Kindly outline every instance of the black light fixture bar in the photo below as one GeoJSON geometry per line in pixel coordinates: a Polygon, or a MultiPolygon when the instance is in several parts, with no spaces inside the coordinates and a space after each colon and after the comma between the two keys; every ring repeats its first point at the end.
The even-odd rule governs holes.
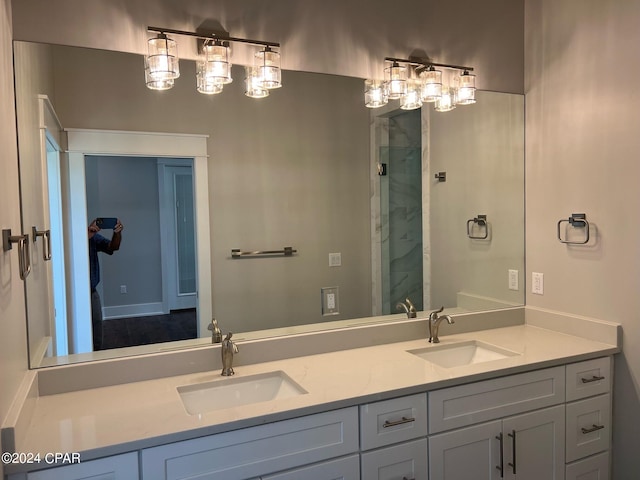
{"type": "Polygon", "coordinates": [[[437,67],[449,68],[471,72],[475,69],[472,67],[456,65],[440,63],[433,62],[426,60],[420,60],[412,59],[414,60],[389,57],[385,57],[385,61],[391,62],[408,64],[414,66],[427,68],[432,66],[437,67]]]}
{"type": "Polygon", "coordinates": [[[146,30],[163,34],[173,34],[194,37],[203,40],[217,40],[243,43],[268,47],[280,47],[280,44],[276,42],[272,42],[248,39],[239,38],[221,35],[214,33],[207,35],[200,34],[192,32],[177,30],[173,29],[148,26],[146,30]]]}

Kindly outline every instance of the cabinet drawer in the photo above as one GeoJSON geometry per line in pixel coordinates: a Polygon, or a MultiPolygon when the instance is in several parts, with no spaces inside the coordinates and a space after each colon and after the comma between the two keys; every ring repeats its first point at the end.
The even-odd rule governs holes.
{"type": "Polygon", "coordinates": [[[427,438],[363,453],[361,456],[361,478],[368,480],[394,480],[406,478],[412,480],[427,480],[427,438]]]}
{"type": "Polygon", "coordinates": [[[429,434],[448,430],[558,404],[565,402],[565,366],[552,368],[503,377],[475,383],[429,392],[429,434]]]}
{"type": "Polygon", "coordinates": [[[609,480],[610,476],[610,466],[609,451],[580,460],[571,464],[566,466],[566,473],[565,480],[609,480]]]}
{"type": "Polygon", "coordinates": [[[566,365],[567,388],[566,390],[567,402],[610,392],[611,386],[611,381],[612,373],[610,356],[601,358],[577,363],[566,365]]]}
{"type": "Polygon", "coordinates": [[[361,450],[367,450],[405,441],[427,435],[427,399],[426,394],[417,394],[373,403],[360,406],[361,444],[361,450]]]}
{"type": "Polygon", "coordinates": [[[132,452],[124,454],[68,465],[61,466],[45,470],[41,470],[24,474],[8,475],[8,480],[99,480],[103,479],[114,480],[138,480],[138,457],[136,452],[132,452]]]}
{"type": "Polygon", "coordinates": [[[343,409],[189,440],[142,450],[142,478],[146,480],[175,480],[188,478],[238,480],[255,477],[358,452],[358,421],[357,406],[343,409]]]}
{"type": "Polygon", "coordinates": [[[327,461],[312,465],[271,475],[261,477],[261,480],[360,480],[359,459],[359,455],[355,454],[350,456],[327,461]]]}
{"type": "Polygon", "coordinates": [[[611,436],[611,414],[610,393],[567,404],[566,411],[566,450],[567,462],[569,462],[609,449],[611,436]]]}

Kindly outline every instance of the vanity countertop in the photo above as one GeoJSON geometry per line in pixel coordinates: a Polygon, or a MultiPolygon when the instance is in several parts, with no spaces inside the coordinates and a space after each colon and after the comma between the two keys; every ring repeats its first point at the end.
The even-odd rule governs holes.
{"type": "Polygon", "coordinates": [[[194,415],[187,414],[177,390],[178,386],[211,381],[225,381],[218,370],[37,397],[26,432],[16,447],[17,452],[79,452],[83,461],[94,458],[319,412],[511,374],[618,353],[620,347],[529,325],[520,325],[488,330],[442,336],[440,345],[469,340],[477,340],[521,354],[502,359],[452,368],[441,368],[406,351],[434,347],[424,339],[407,341],[235,367],[235,378],[267,372],[283,371],[309,393],[297,396],[194,415]]]}

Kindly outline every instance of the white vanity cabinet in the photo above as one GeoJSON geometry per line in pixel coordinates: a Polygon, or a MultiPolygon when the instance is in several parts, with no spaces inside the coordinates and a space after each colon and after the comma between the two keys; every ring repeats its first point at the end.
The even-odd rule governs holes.
{"type": "Polygon", "coordinates": [[[429,420],[430,424],[429,451],[429,470],[431,479],[456,480],[508,479],[559,480],[564,479],[565,463],[565,371],[563,366],[490,380],[429,392],[429,420]]]}
{"type": "Polygon", "coordinates": [[[567,454],[566,480],[585,480],[589,479],[608,480],[610,469],[611,427],[611,392],[613,368],[610,356],[567,365],[567,403],[566,410],[567,454]]]}
{"type": "Polygon", "coordinates": [[[56,467],[32,472],[9,475],[8,480],[139,480],[138,452],[131,452],[129,453],[73,464],[56,467]]]}
{"type": "MultiPolygon", "coordinates": [[[[314,475],[308,478],[340,478],[340,474],[335,474],[335,464],[321,464],[320,462],[358,452],[358,415],[357,406],[343,409],[227,432],[145,449],[141,451],[142,480],[220,479],[239,480],[265,478],[274,473],[283,472],[283,478],[287,478],[287,470],[314,464],[314,475]],[[333,476],[322,477],[322,471],[331,471],[333,476]]],[[[347,471],[342,477],[352,480],[347,471]]]]}

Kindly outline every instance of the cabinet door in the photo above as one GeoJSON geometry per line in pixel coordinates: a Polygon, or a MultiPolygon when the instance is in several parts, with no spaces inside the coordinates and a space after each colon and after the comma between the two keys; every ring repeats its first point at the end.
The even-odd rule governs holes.
{"type": "Polygon", "coordinates": [[[487,423],[469,427],[429,437],[429,478],[443,480],[499,480],[501,476],[501,447],[504,441],[501,439],[502,421],[494,421],[487,423]]]}
{"type": "Polygon", "coordinates": [[[359,459],[359,455],[355,454],[350,456],[323,462],[309,466],[261,477],[262,480],[360,480],[359,459]]]}
{"type": "Polygon", "coordinates": [[[504,478],[522,480],[563,480],[565,469],[565,405],[554,407],[508,418],[503,420],[504,452],[504,478]]]}
{"type": "Polygon", "coordinates": [[[83,462],[76,464],[57,467],[51,469],[32,472],[27,474],[27,480],[138,480],[138,457],[136,452],[135,452],[89,461],[83,462]]]}
{"type": "Polygon", "coordinates": [[[427,480],[427,440],[425,438],[405,443],[370,451],[365,453],[361,454],[361,478],[364,480],[397,480],[401,479],[414,480],[427,480]]]}

